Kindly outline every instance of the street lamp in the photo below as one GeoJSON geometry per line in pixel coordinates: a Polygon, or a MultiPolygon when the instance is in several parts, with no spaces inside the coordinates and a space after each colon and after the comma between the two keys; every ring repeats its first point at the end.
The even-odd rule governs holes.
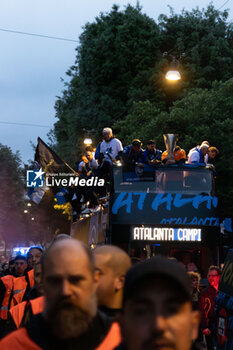
{"type": "Polygon", "coordinates": [[[84,140],[84,144],[87,146],[92,144],[92,139],[90,138],[85,138],[84,140]]]}
{"type": "Polygon", "coordinates": [[[176,81],[181,79],[181,75],[180,75],[179,71],[175,70],[169,70],[166,74],[165,78],[170,81],[176,81]]]}
{"type": "MultiPolygon", "coordinates": [[[[181,75],[179,71],[178,72],[179,64],[179,60],[177,60],[174,56],[169,54],[166,52],[164,52],[163,56],[167,56],[171,57],[172,60],[170,64],[170,68],[167,72],[165,76],[166,80],[173,82],[171,81],[177,81],[181,79],[181,75]]],[[[180,59],[184,57],[185,56],[184,52],[180,57],[180,59]]]]}
{"type": "Polygon", "coordinates": [[[27,214],[28,212],[28,210],[24,210],[24,213],[27,214]]]}
{"type": "Polygon", "coordinates": [[[171,62],[169,71],[166,73],[165,78],[170,81],[176,81],[181,79],[181,76],[178,70],[179,65],[179,61],[173,56],[172,57],[172,62],[171,62]]]}

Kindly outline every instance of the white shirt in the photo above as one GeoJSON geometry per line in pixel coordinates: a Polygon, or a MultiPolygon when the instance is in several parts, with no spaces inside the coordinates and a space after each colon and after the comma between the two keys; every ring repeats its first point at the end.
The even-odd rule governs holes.
{"type": "Polygon", "coordinates": [[[200,163],[200,155],[198,151],[195,149],[198,148],[199,150],[199,147],[194,147],[196,148],[191,149],[188,154],[188,163],[192,163],[195,162],[200,163]]]}
{"type": "Polygon", "coordinates": [[[112,158],[116,158],[119,152],[123,151],[123,149],[121,141],[115,138],[114,138],[109,141],[110,142],[103,141],[100,146],[100,153],[103,153],[105,159],[112,163],[111,159],[110,158],[107,154],[108,152],[112,158]]]}

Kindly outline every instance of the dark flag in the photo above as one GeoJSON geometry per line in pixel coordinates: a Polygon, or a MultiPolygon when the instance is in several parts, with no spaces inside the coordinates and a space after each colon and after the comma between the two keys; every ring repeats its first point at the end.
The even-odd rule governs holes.
{"type": "Polygon", "coordinates": [[[58,171],[61,172],[73,172],[74,174],[74,170],[57,155],[44,141],[38,137],[38,143],[36,148],[35,159],[38,162],[45,172],[57,173],[58,171]]]}

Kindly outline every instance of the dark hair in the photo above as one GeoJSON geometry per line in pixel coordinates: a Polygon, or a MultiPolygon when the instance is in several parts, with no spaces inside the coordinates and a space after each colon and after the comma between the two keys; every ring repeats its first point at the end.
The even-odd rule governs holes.
{"type": "Polygon", "coordinates": [[[149,145],[156,144],[154,140],[149,140],[147,143],[147,145],[149,145]]]}
{"type": "Polygon", "coordinates": [[[142,146],[142,142],[138,139],[134,139],[132,142],[133,147],[134,146],[138,146],[141,147],[142,146]]]}
{"type": "Polygon", "coordinates": [[[216,270],[218,273],[218,275],[221,275],[221,270],[218,266],[212,265],[211,265],[208,270],[208,275],[209,273],[210,272],[214,270],[216,270]]]}
{"type": "Polygon", "coordinates": [[[18,260],[22,260],[26,261],[27,259],[25,256],[21,255],[17,255],[14,260],[16,262],[18,260]]]}

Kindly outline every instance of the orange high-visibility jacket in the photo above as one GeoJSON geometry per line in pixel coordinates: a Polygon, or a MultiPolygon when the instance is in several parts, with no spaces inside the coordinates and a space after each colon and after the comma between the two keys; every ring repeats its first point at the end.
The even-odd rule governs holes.
{"type": "Polygon", "coordinates": [[[13,294],[11,302],[10,307],[11,308],[18,304],[22,302],[28,284],[27,280],[29,281],[29,285],[31,289],[34,285],[34,273],[33,269],[27,272],[27,279],[26,276],[18,277],[14,279],[13,290],[13,294]]]}
{"type": "Polygon", "coordinates": [[[113,322],[113,323],[111,326],[109,331],[106,336],[102,342],[96,349],[97,350],[112,350],[120,344],[122,339],[121,334],[121,332],[119,324],[117,322],[113,322]]]}
{"type": "Polygon", "coordinates": [[[23,319],[26,307],[30,304],[33,315],[35,315],[43,311],[44,307],[44,297],[42,296],[37,298],[36,298],[29,301],[24,301],[10,309],[10,313],[15,324],[17,328],[19,328],[23,319]]]}
{"type": "Polygon", "coordinates": [[[1,278],[1,279],[6,289],[4,298],[2,304],[0,308],[0,318],[4,320],[7,320],[8,315],[9,303],[14,281],[14,276],[10,275],[8,275],[1,278]]]}
{"type": "MultiPolygon", "coordinates": [[[[28,334],[26,329],[24,328],[19,328],[19,329],[11,333],[0,341],[0,349],[3,350],[7,350],[11,349],[18,350],[41,350],[41,348],[37,344],[32,341],[28,334]]],[[[121,336],[119,332],[119,325],[115,322],[114,322],[102,343],[95,349],[98,350],[111,350],[119,344],[121,340],[121,336]],[[106,339],[106,344],[105,342],[106,339]]]]}

